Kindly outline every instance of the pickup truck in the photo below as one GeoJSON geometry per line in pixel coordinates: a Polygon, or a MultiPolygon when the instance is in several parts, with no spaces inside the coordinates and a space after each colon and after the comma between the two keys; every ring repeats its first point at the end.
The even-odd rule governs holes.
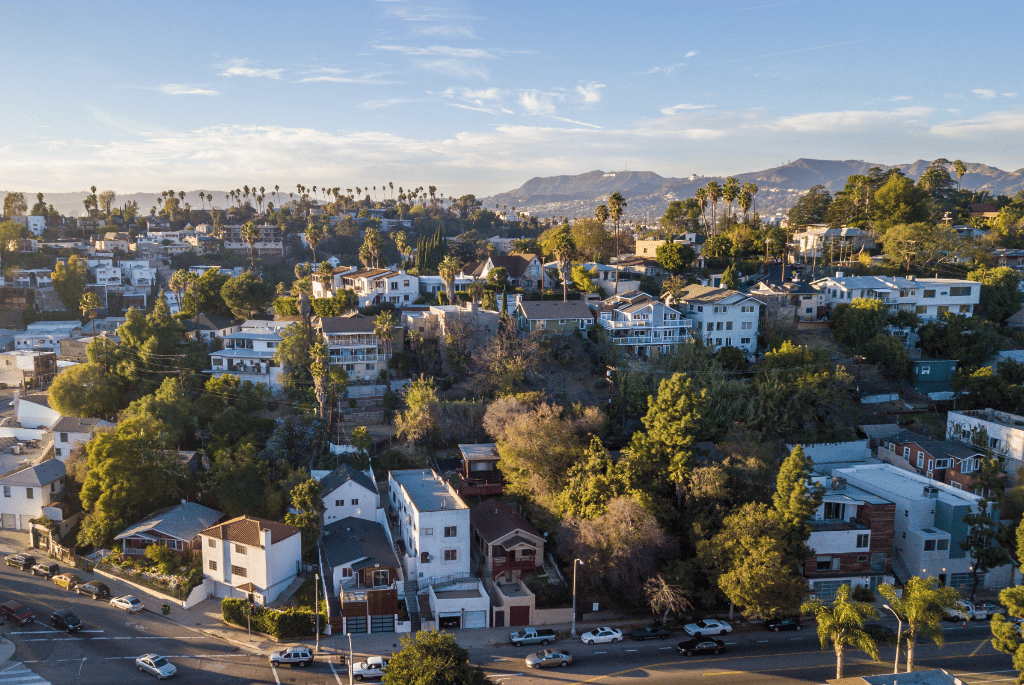
{"type": "Polygon", "coordinates": [[[548,629],[539,629],[531,627],[527,627],[510,634],[510,642],[518,647],[527,644],[537,644],[546,645],[556,640],[556,635],[554,630],[548,629]]]}
{"type": "Polygon", "coordinates": [[[947,618],[952,621],[958,621],[981,620],[989,619],[996,614],[1005,614],[1005,609],[996,605],[986,602],[979,604],[974,604],[965,600],[958,600],[956,608],[947,609],[947,618]]]}

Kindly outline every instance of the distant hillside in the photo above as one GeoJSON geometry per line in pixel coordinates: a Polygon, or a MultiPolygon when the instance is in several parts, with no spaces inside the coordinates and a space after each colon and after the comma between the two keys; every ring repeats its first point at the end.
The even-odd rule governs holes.
{"type": "MultiPolygon", "coordinates": [[[[533,178],[517,189],[482,199],[485,207],[508,207],[542,216],[587,216],[613,192],[621,192],[628,202],[627,216],[632,218],[659,217],[671,201],[693,197],[696,190],[713,180],[723,183],[725,177],[695,175],[687,178],[666,178],[652,172],[631,171],[607,172],[598,170],[578,175],[533,178]]],[[[854,160],[844,161],[799,159],[785,165],[761,171],[734,174],[741,183],[751,181],[760,187],[755,199],[757,211],[766,217],[787,210],[803,192],[816,185],[822,185],[832,192],[842,189],[850,175],[865,174],[873,167],[892,168],[886,165],[854,160]]],[[[994,195],[1004,194],[1012,195],[1024,188],[1024,169],[1008,172],[979,163],[969,163],[962,184],[964,188],[989,191],[994,195]]],[[[915,180],[931,162],[919,160],[912,163],[895,165],[915,180]]]]}

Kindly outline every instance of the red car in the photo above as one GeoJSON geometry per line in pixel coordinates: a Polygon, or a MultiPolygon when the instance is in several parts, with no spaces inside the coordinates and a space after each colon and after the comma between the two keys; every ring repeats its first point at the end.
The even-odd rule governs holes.
{"type": "Polygon", "coordinates": [[[20,625],[24,625],[33,622],[35,618],[34,612],[29,608],[14,600],[10,600],[0,605],[0,613],[12,620],[20,625]]]}

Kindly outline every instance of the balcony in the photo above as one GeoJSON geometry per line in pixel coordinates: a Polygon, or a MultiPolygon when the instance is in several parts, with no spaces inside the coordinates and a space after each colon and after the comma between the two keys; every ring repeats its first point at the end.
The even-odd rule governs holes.
{"type": "Polygon", "coordinates": [[[521,576],[523,571],[533,572],[537,570],[534,556],[527,556],[518,559],[514,559],[507,557],[493,557],[491,570],[493,578],[507,572],[517,573],[521,576]]]}
{"type": "Polygon", "coordinates": [[[330,355],[330,364],[360,363],[369,362],[376,362],[381,355],[373,354],[365,354],[361,355],[330,355]]]}
{"type": "Polygon", "coordinates": [[[466,478],[463,474],[459,474],[459,481],[457,489],[460,496],[484,496],[501,495],[503,492],[504,483],[502,478],[466,478]]]}
{"type": "Polygon", "coordinates": [[[814,532],[837,531],[864,530],[870,530],[869,526],[855,519],[847,520],[814,519],[809,522],[814,532]]]}

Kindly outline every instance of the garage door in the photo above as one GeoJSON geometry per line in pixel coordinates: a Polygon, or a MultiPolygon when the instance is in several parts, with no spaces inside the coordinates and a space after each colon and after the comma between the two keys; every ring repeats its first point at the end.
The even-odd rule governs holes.
{"type": "Polygon", "coordinates": [[[3,529],[16,529],[16,515],[12,514],[2,514],[0,517],[0,523],[3,529]]]}
{"type": "Polygon", "coordinates": [[[482,611],[469,611],[465,612],[463,628],[487,628],[487,610],[482,611]]]}
{"type": "Polygon", "coordinates": [[[444,612],[438,614],[438,628],[444,630],[458,629],[462,627],[461,622],[462,615],[461,612],[444,612]]]}
{"type": "Polygon", "coordinates": [[[530,625],[530,606],[512,606],[510,609],[510,626],[526,626],[530,625]]]}

